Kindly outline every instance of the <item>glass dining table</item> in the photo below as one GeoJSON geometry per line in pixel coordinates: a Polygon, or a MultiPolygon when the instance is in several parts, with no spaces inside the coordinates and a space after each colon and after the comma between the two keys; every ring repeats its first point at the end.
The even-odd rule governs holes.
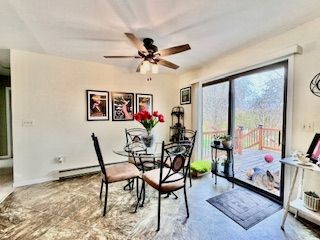
{"type": "Polygon", "coordinates": [[[135,143],[132,143],[128,144],[122,149],[113,149],[113,152],[118,155],[125,157],[132,157],[137,156],[140,154],[147,154],[154,158],[159,159],[161,158],[161,143],[156,143],[151,147],[145,147],[145,145],[143,143],[139,142],[135,143]]]}
{"type": "MultiPolygon", "coordinates": [[[[135,164],[140,171],[144,172],[152,169],[159,168],[161,164],[162,152],[161,154],[162,147],[162,143],[156,143],[151,147],[145,147],[144,143],[139,142],[135,142],[126,145],[123,149],[115,149],[112,151],[116,154],[127,158],[129,162],[135,164]],[[144,162],[145,157],[149,161],[144,162]],[[146,164],[152,162],[151,166],[146,164]],[[150,159],[154,159],[151,162],[150,159]]],[[[133,190],[133,181],[129,181],[123,188],[125,190],[133,190]]],[[[145,198],[145,184],[143,180],[143,194],[141,208],[144,204],[145,198]]],[[[186,151],[186,148],[181,149],[181,147],[176,150],[182,153],[186,151]]],[[[178,198],[176,194],[172,193],[176,198],[178,198]]],[[[164,157],[168,156],[164,152],[164,157]]],[[[168,192],[167,198],[170,194],[168,192]]]]}
{"type": "MultiPolygon", "coordinates": [[[[143,172],[146,170],[154,169],[155,168],[159,168],[161,156],[161,143],[156,143],[151,147],[147,147],[141,142],[135,142],[128,144],[122,149],[113,149],[113,152],[116,154],[127,158],[128,162],[130,162],[136,165],[139,170],[143,172]],[[147,168],[141,160],[141,156],[148,157],[149,159],[153,159],[153,166],[148,166],[147,168]]],[[[133,181],[129,181],[123,188],[125,190],[132,190],[133,188],[133,181]]]]}

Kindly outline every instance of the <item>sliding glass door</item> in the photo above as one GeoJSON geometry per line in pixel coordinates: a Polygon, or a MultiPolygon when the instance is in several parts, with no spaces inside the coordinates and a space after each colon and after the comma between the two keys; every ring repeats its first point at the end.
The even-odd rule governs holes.
{"type": "Polygon", "coordinates": [[[284,94],[286,74],[286,67],[283,65],[275,65],[275,66],[246,73],[233,79],[233,95],[234,99],[233,110],[233,134],[235,141],[234,157],[235,161],[235,177],[240,180],[277,196],[280,196],[281,163],[279,161],[282,156],[282,139],[284,124],[284,94]]]}
{"type": "Polygon", "coordinates": [[[283,62],[235,75],[221,80],[217,82],[208,83],[203,86],[203,120],[202,153],[204,159],[210,159],[210,144],[215,136],[231,133],[233,141],[234,167],[237,182],[249,188],[274,196],[278,199],[281,199],[281,165],[279,161],[284,156],[286,111],[286,92],[287,62],[283,62]]]}

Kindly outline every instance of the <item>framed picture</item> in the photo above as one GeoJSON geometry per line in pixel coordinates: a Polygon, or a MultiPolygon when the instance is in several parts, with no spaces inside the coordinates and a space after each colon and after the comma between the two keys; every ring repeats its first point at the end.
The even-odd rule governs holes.
{"type": "Polygon", "coordinates": [[[130,121],[134,120],[133,116],[134,110],[134,94],[132,93],[116,92],[112,92],[112,121],[130,121]]]}
{"type": "Polygon", "coordinates": [[[141,94],[137,93],[136,96],[136,112],[138,112],[142,110],[146,110],[151,113],[153,113],[153,95],[151,94],[141,94]]]}
{"type": "Polygon", "coordinates": [[[320,162],[320,133],[316,133],[310,146],[307,153],[309,157],[314,163],[318,161],[319,160],[320,162]]]}
{"type": "Polygon", "coordinates": [[[88,90],[86,91],[87,95],[87,121],[104,121],[109,120],[109,93],[108,91],[88,90]]]}
{"type": "Polygon", "coordinates": [[[191,102],[191,87],[187,87],[180,90],[180,103],[181,105],[186,104],[190,104],[191,102]]]}

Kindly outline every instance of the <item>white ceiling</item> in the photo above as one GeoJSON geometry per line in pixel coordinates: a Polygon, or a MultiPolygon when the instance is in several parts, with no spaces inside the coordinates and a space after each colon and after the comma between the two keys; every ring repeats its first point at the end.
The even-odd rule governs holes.
{"type": "MultiPolygon", "coordinates": [[[[134,59],[104,59],[102,55],[133,55],[137,52],[125,36],[123,32],[131,32],[141,39],[147,37],[153,38],[159,49],[189,43],[192,50],[164,58],[181,66],[178,71],[185,71],[197,67],[222,55],[288,30],[307,21],[320,17],[320,0],[270,0],[266,1],[248,0],[164,0],[160,1],[136,0],[36,0],[1,0],[0,5],[0,49],[8,49],[12,48],[72,58],[116,65],[124,67],[131,71],[135,71],[139,61],[134,59]]],[[[174,72],[174,70],[161,67],[159,72],[174,72]]]]}

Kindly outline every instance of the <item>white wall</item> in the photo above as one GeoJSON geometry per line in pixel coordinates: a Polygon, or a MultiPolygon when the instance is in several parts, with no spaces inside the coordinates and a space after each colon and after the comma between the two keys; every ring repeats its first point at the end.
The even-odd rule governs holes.
{"type": "Polygon", "coordinates": [[[101,121],[86,121],[86,89],[154,94],[154,109],[159,111],[165,115],[166,123],[157,125],[155,129],[156,140],[168,139],[171,107],[178,105],[178,76],[166,74],[152,75],[152,81],[146,82],[147,77],[137,73],[126,72],[122,69],[108,65],[74,60],[16,50],[11,50],[11,57],[13,128],[14,176],[14,185],[28,184],[53,179],[58,170],[97,165],[97,161],[90,135],[94,131],[99,138],[104,157],[106,163],[121,161],[126,159],[113,153],[112,149],[120,149],[124,146],[125,140],[124,128],[139,127],[139,123],[132,121],[125,122],[101,121]],[[35,124],[33,127],[22,127],[22,120],[34,120],[35,124]],[[54,160],[57,156],[66,156],[66,162],[60,166],[54,160]]]}
{"type": "MultiPolygon", "coordinates": [[[[226,56],[220,58],[210,64],[206,65],[200,69],[188,72],[180,76],[180,88],[188,86],[197,79],[204,79],[231,73],[240,69],[256,64],[262,60],[279,52],[293,45],[297,44],[303,47],[303,54],[294,56],[294,74],[293,109],[292,149],[307,151],[315,132],[320,132],[320,98],[312,94],[309,89],[310,82],[314,75],[320,72],[320,19],[307,23],[280,35],[266,40],[253,46],[245,48],[239,51],[233,52],[226,56]],[[304,122],[307,123],[311,122],[315,124],[315,131],[304,131],[302,127],[304,122]]],[[[313,190],[320,193],[320,175],[308,174],[306,176],[305,189],[313,190]]],[[[187,119],[191,119],[191,113],[190,111],[185,114],[187,119]]],[[[286,175],[288,180],[290,176],[289,171],[286,175]]]]}

